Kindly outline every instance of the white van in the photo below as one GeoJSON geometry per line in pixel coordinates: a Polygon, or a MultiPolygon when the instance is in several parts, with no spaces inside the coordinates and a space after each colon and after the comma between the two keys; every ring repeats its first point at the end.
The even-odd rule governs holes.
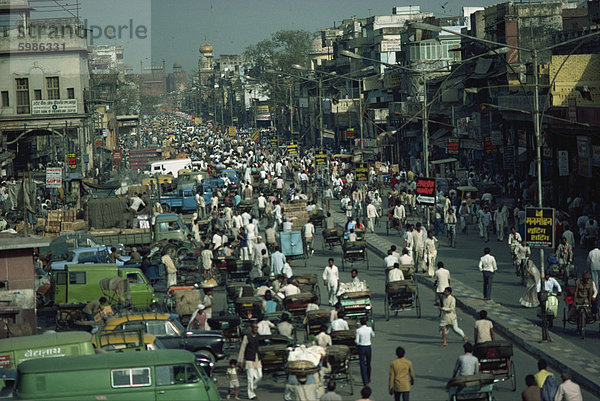
{"type": "Polygon", "coordinates": [[[154,162],[150,163],[150,170],[148,173],[151,175],[165,175],[172,174],[174,178],[178,178],[178,171],[184,169],[192,169],[192,162],[190,158],[180,159],[166,160],[154,162]]]}

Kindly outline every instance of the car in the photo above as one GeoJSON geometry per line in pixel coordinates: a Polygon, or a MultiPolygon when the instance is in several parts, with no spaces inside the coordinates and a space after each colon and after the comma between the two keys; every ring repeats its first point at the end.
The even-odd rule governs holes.
{"type": "Polygon", "coordinates": [[[224,337],[222,331],[208,330],[186,330],[179,321],[174,316],[167,313],[148,313],[132,313],[115,316],[107,321],[100,331],[101,334],[116,330],[133,329],[142,329],[147,333],[155,335],[167,349],[184,349],[196,353],[202,353],[216,361],[223,359],[226,356],[223,351],[224,337]]]}
{"type": "MultiPolygon", "coordinates": [[[[110,263],[109,255],[110,249],[106,246],[98,246],[94,247],[77,248],[67,251],[65,258],[61,260],[53,260],[50,265],[52,270],[64,270],[66,265],[81,264],[99,264],[110,263]]],[[[118,267],[123,267],[124,265],[130,258],[129,256],[119,256],[116,263],[118,267]]]]}
{"type": "Polygon", "coordinates": [[[101,245],[94,236],[86,233],[78,232],[73,232],[71,233],[63,234],[53,239],[48,247],[43,247],[39,249],[40,255],[45,254],[52,254],[51,260],[64,260],[67,256],[67,252],[76,248],[91,247],[97,247],[101,245]]]}

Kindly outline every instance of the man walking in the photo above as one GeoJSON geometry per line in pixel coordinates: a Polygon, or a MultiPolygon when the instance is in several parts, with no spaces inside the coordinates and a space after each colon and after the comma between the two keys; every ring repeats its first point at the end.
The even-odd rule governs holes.
{"type": "Polygon", "coordinates": [[[374,335],[374,331],[367,324],[367,318],[363,316],[360,320],[361,326],[356,332],[355,342],[356,342],[358,349],[359,361],[363,385],[366,386],[370,383],[371,371],[371,359],[372,353],[371,344],[371,340],[374,335]]]}
{"type": "Polygon", "coordinates": [[[415,377],[412,362],[405,358],[405,350],[401,347],[397,347],[396,352],[397,358],[390,364],[389,385],[389,393],[394,395],[394,400],[397,401],[409,401],[410,386],[414,384],[415,377]]]}
{"type": "Polygon", "coordinates": [[[484,256],[480,257],[479,267],[479,271],[483,273],[483,294],[484,300],[491,300],[492,286],[492,282],[494,275],[497,270],[497,264],[495,259],[490,253],[490,248],[486,247],[484,250],[484,256]]]}
{"type": "Polygon", "coordinates": [[[247,379],[247,386],[248,398],[252,400],[257,398],[255,393],[258,383],[262,377],[262,365],[259,356],[258,323],[252,322],[250,329],[250,333],[246,334],[243,339],[240,348],[238,356],[240,367],[242,367],[242,361],[245,363],[243,367],[246,371],[247,379]]]}
{"type": "Polygon", "coordinates": [[[374,234],[374,225],[375,221],[379,216],[378,212],[375,206],[371,201],[367,206],[366,210],[368,222],[367,230],[374,234]]]}
{"type": "Polygon", "coordinates": [[[337,266],[334,265],[334,259],[329,257],[328,263],[323,272],[323,281],[328,290],[329,298],[329,304],[332,306],[337,303],[337,292],[339,281],[339,272],[337,266]]]}
{"type": "Polygon", "coordinates": [[[442,346],[447,346],[447,342],[446,329],[447,326],[452,326],[453,331],[457,334],[462,337],[463,343],[466,342],[467,338],[463,331],[459,327],[457,322],[456,307],[456,302],[455,298],[451,295],[452,291],[451,287],[447,287],[444,291],[444,298],[443,305],[438,307],[442,314],[440,324],[442,335],[443,342],[442,346]]]}
{"type": "Polygon", "coordinates": [[[597,246],[589,252],[587,260],[587,264],[591,274],[592,282],[596,285],[596,289],[600,288],[600,250],[597,246]]]}
{"type": "Polygon", "coordinates": [[[436,264],[438,268],[435,273],[435,281],[434,285],[436,294],[436,306],[440,306],[443,304],[444,294],[443,294],[445,289],[450,286],[450,272],[444,268],[444,264],[441,261],[436,264]]]}

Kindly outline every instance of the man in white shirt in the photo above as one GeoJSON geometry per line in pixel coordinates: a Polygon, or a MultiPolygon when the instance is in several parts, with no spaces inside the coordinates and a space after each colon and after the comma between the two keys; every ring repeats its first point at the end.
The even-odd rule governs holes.
{"type": "Polygon", "coordinates": [[[554,401],[583,401],[583,397],[582,395],[580,386],[572,381],[572,377],[570,371],[566,371],[561,374],[561,376],[563,383],[558,386],[558,389],[555,395],[554,401]]]}
{"type": "Polygon", "coordinates": [[[425,267],[424,259],[425,245],[425,241],[427,237],[426,232],[422,227],[421,223],[417,223],[416,228],[412,233],[413,244],[414,248],[414,252],[413,257],[415,265],[415,272],[426,272],[425,267]]]}
{"type": "Polygon", "coordinates": [[[341,312],[338,312],[337,319],[336,319],[331,322],[330,329],[331,332],[339,331],[344,330],[349,330],[348,322],[344,320],[345,314],[343,311],[339,311],[341,312]]]}
{"type": "Polygon", "coordinates": [[[217,251],[223,247],[223,239],[220,231],[218,231],[212,236],[213,251],[217,251]]]}
{"type": "Polygon", "coordinates": [[[388,268],[395,266],[393,265],[400,262],[399,261],[393,254],[393,251],[391,249],[387,251],[388,255],[384,258],[385,265],[387,269],[388,268]]]}
{"type": "Polygon", "coordinates": [[[596,288],[600,288],[599,284],[600,274],[600,248],[596,247],[590,251],[588,255],[587,261],[588,269],[590,270],[592,281],[596,286],[596,288]]]}
{"type": "Polygon", "coordinates": [[[286,278],[287,279],[291,279],[293,275],[292,269],[290,264],[291,260],[291,258],[290,257],[286,257],[286,261],[283,267],[283,269],[282,273],[286,278]]]}
{"type": "Polygon", "coordinates": [[[543,290],[547,292],[552,293],[561,294],[562,290],[561,286],[555,278],[551,277],[549,272],[545,272],[545,276],[539,280],[536,284],[536,290],[539,294],[542,290],[542,281],[544,286],[543,290]]]}
{"type": "Polygon", "coordinates": [[[301,290],[300,290],[298,281],[296,280],[292,280],[294,281],[288,280],[291,282],[279,290],[287,297],[294,295],[300,294],[301,290]]]}
{"type": "Polygon", "coordinates": [[[389,271],[388,276],[388,282],[401,281],[405,279],[403,272],[400,268],[400,267],[399,263],[395,263],[392,269],[389,271]]]}
{"type": "Polygon", "coordinates": [[[242,222],[242,226],[245,227],[250,223],[251,219],[251,215],[246,211],[245,211],[241,214],[242,222]]]}
{"type": "Polygon", "coordinates": [[[436,305],[441,306],[443,303],[444,296],[444,292],[445,288],[450,287],[450,274],[449,270],[445,269],[443,262],[439,261],[437,264],[438,269],[436,271],[434,276],[435,278],[434,286],[437,297],[437,301],[436,305]]]}
{"type": "Polygon", "coordinates": [[[413,259],[409,254],[409,252],[407,248],[403,248],[402,253],[402,254],[399,259],[399,264],[402,265],[406,265],[413,264],[413,259]]]}
{"type": "Polygon", "coordinates": [[[232,220],[236,225],[237,228],[243,227],[243,220],[239,213],[240,212],[236,210],[232,220]]]}
{"type": "Polygon", "coordinates": [[[374,233],[374,225],[375,221],[379,216],[379,214],[376,208],[371,201],[367,206],[366,208],[367,218],[368,219],[367,230],[371,232],[372,233],[374,233]]]}
{"type": "Polygon", "coordinates": [[[140,198],[138,193],[137,193],[129,200],[131,200],[131,204],[130,209],[136,214],[138,213],[140,206],[141,206],[145,207],[146,205],[141,198],[140,198]]]}
{"type": "Polygon", "coordinates": [[[484,250],[484,256],[480,257],[479,267],[479,271],[483,273],[483,292],[484,300],[491,300],[492,287],[492,283],[493,277],[497,269],[497,264],[495,259],[490,253],[490,248],[486,247],[484,250]]]}
{"type": "Polygon", "coordinates": [[[264,217],[264,213],[266,208],[267,202],[267,201],[263,194],[261,193],[259,197],[257,199],[258,208],[259,212],[259,217],[262,218],[264,217]]]}
{"type": "Polygon", "coordinates": [[[355,342],[357,345],[362,380],[365,387],[370,383],[371,373],[371,358],[372,354],[371,345],[371,340],[374,336],[374,331],[367,324],[368,321],[366,317],[361,317],[360,321],[361,327],[356,332],[355,342]]]}
{"type": "Polygon", "coordinates": [[[314,253],[313,244],[313,239],[315,231],[315,228],[312,222],[309,220],[304,226],[304,234],[307,247],[307,250],[311,252],[311,254],[314,253]]]}
{"type": "Polygon", "coordinates": [[[329,296],[329,303],[331,307],[337,303],[337,295],[336,295],[339,283],[339,271],[337,267],[334,263],[334,259],[329,257],[328,263],[323,272],[322,276],[324,285],[327,287],[329,296]]]}

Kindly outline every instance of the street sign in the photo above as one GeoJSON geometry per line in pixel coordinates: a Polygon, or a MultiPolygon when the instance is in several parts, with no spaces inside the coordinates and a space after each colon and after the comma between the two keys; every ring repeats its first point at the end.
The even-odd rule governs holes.
{"type": "Polygon", "coordinates": [[[298,146],[296,143],[292,142],[290,142],[287,146],[287,150],[288,154],[297,154],[298,152],[298,146]]]}
{"type": "Polygon", "coordinates": [[[554,248],[554,228],[555,212],[553,208],[529,207],[525,209],[526,214],[525,231],[525,237],[526,245],[532,248],[554,248]]]}
{"type": "Polygon", "coordinates": [[[278,147],[278,138],[272,138],[271,137],[270,142],[271,147],[276,148],[278,147]]]}
{"type": "Polygon", "coordinates": [[[359,163],[356,168],[356,180],[360,182],[367,182],[368,180],[368,174],[369,170],[368,165],[367,163],[359,163]]]}
{"type": "Polygon", "coordinates": [[[323,151],[320,151],[315,154],[315,164],[320,166],[327,165],[327,152],[323,151]]]}
{"type": "Polygon", "coordinates": [[[46,188],[62,188],[62,168],[52,167],[46,167],[46,188]]]}
{"type": "Polygon", "coordinates": [[[237,130],[235,126],[229,126],[228,129],[228,133],[229,137],[235,137],[237,133],[237,130]]]}
{"type": "Polygon", "coordinates": [[[459,139],[457,138],[450,138],[448,139],[447,152],[449,154],[458,154],[459,152],[459,139]]]}
{"type": "Polygon", "coordinates": [[[416,178],[416,191],[417,195],[416,199],[417,203],[423,205],[434,206],[436,202],[436,178],[426,178],[422,177],[420,178],[416,178]]]}
{"type": "Polygon", "coordinates": [[[71,153],[69,154],[68,155],[68,164],[69,168],[74,169],[78,168],[77,167],[77,158],[75,153],[71,153]]]}

